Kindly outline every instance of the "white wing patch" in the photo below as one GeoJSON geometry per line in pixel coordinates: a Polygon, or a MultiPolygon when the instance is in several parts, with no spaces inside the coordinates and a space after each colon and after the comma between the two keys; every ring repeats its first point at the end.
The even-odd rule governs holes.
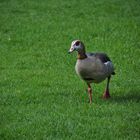
{"type": "Polygon", "coordinates": [[[114,72],[114,67],[112,62],[110,61],[108,61],[104,63],[106,65],[108,72],[108,74],[110,74],[114,72]]]}

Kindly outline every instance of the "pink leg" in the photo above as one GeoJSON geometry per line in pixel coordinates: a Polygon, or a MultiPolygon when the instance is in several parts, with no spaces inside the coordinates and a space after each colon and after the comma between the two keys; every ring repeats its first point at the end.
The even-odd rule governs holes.
{"type": "Polygon", "coordinates": [[[89,99],[90,105],[92,102],[92,89],[89,83],[88,85],[88,89],[89,99]]]}
{"type": "Polygon", "coordinates": [[[109,84],[111,76],[109,76],[107,82],[106,90],[105,91],[103,95],[104,100],[105,99],[110,98],[109,88],[109,84]]]}

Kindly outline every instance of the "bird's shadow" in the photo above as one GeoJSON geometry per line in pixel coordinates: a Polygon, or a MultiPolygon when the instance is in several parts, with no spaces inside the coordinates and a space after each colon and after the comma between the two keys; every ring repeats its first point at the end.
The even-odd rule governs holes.
{"type": "Polygon", "coordinates": [[[127,91],[129,92],[125,93],[122,92],[117,95],[112,96],[110,101],[113,102],[119,103],[134,102],[138,102],[136,103],[140,102],[140,91],[127,91]]]}

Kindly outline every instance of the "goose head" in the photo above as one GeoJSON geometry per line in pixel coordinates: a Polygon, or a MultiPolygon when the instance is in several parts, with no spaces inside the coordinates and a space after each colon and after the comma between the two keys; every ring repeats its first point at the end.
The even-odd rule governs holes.
{"type": "Polygon", "coordinates": [[[68,52],[68,53],[72,53],[72,52],[76,51],[80,54],[86,53],[85,52],[85,47],[83,43],[79,40],[74,40],[73,42],[72,40],[71,46],[68,52]]]}

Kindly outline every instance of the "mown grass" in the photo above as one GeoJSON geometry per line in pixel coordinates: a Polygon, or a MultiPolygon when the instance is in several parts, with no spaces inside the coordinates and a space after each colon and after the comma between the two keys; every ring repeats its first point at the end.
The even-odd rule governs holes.
{"type": "Polygon", "coordinates": [[[73,0],[70,1],[66,0],[53,0],[49,1],[39,0],[0,0],[0,139],[12,140],[19,139],[87,139],[107,140],[120,139],[133,139],[138,140],[140,137],[140,85],[140,58],[140,42],[139,38],[140,34],[140,2],[137,0],[105,0],[91,1],[81,0],[80,2],[73,0]],[[112,99],[104,100],[101,98],[105,87],[106,82],[96,85],[92,84],[93,90],[93,105],[88,104],[88,97],[85,90],[87,85],[79,79],[75,73],[74,67],[76,60],[76,54],[68,55],[67,52],[73,39],[81,39],[85,44],[88,51],[98,51],[105,52],[110,56],[116,67],[116,75],[112,78],[110,87],[112,99]]]}

